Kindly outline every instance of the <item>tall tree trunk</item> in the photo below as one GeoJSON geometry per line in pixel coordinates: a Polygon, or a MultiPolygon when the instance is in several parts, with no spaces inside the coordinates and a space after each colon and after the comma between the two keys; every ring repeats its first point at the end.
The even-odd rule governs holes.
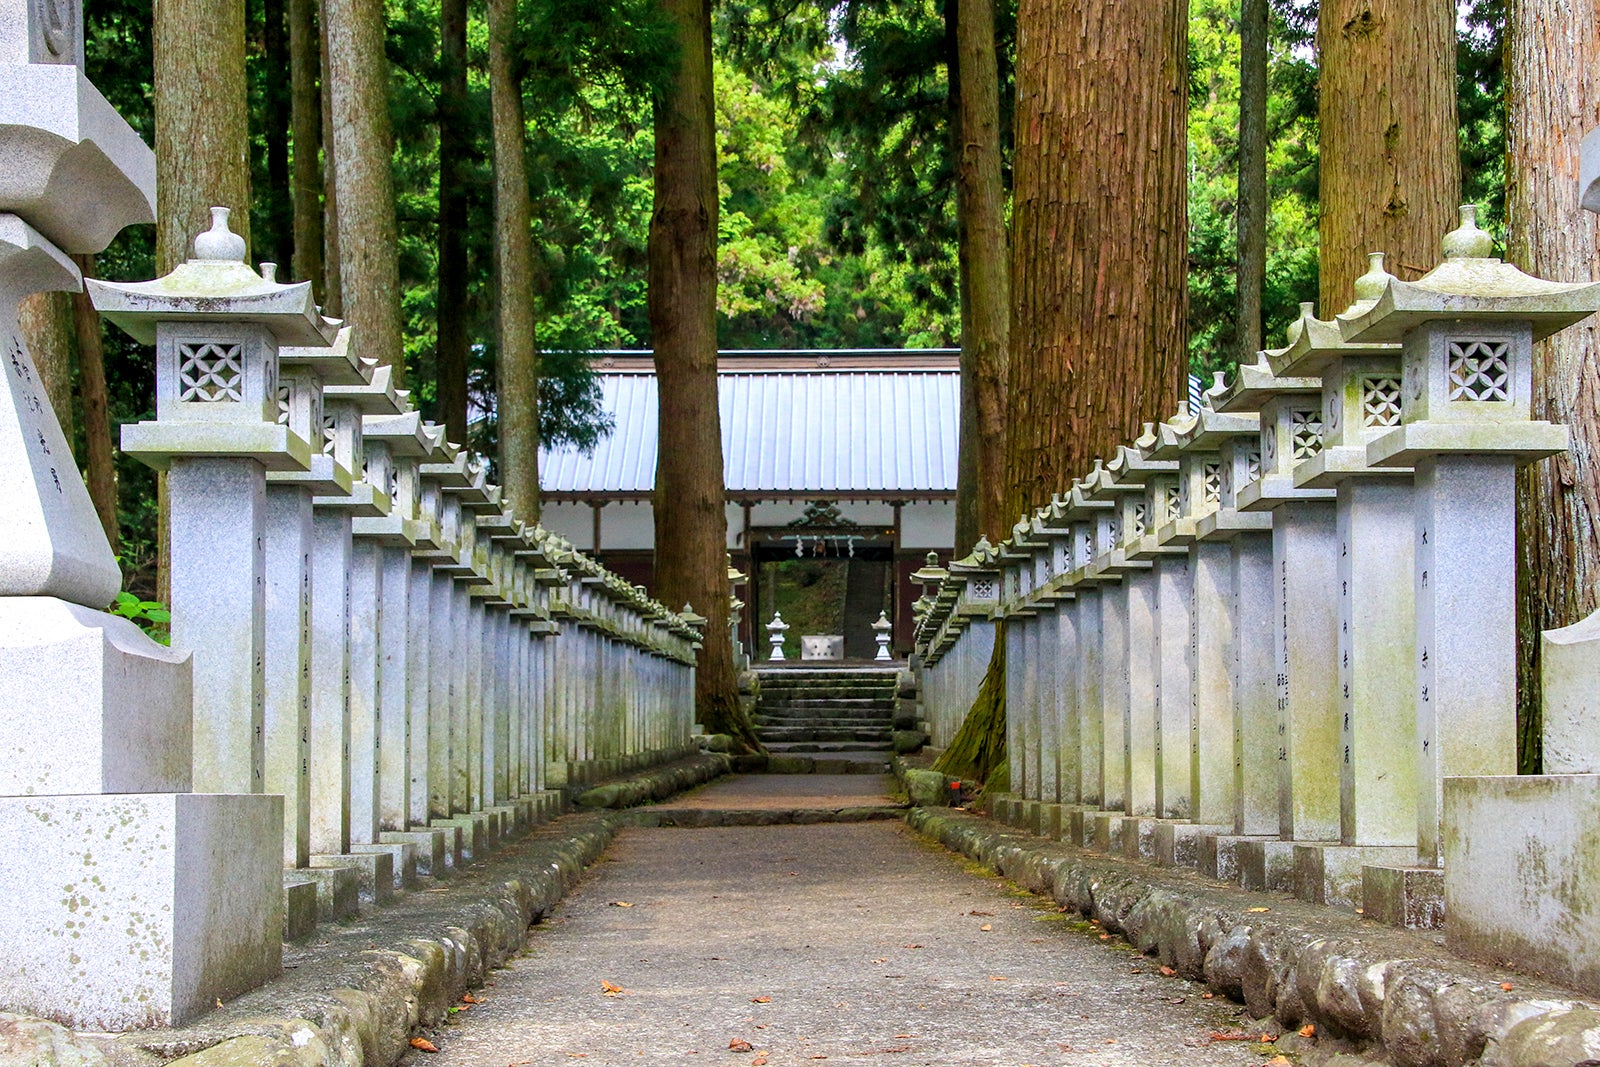
{"type": "Polygon", "coordinates": [[[320,123],[323,170],[322,182],[323,198],[323,265],[325,314],[334,318],[344,318],[338,234],[337,183],[337,164],[331,120],[332,115],[327,21],[329,12],[326,0],[318,0],[318,23],[320,50],[320,123]]]}
{"type": "MultiPolygon", "coordinates": [[[[120,553],[120,529],[118,513],[118,498],[108,394],[104,362],[102,322],[85,291],[72,295],[79,360],[79,391],[82,401],[86,480],[91,499],[113,552],[120,553]]],[[[95,259],[91,254],[74,257],[84,277],[95,276],[95,259]]]]}
{"type": "MultiPolygon", "coordinates": [[[[1021,0],[1018,11],[1017,97],[1011,264],[1010,346],[1028,356],[1008,362],[1003,515],[1019,516],[1044,503],[1090,469],[1093,461],[1134,437],[1140,423],[1164,417],[1185,394],[1187,225],[1186,202],[1187,0],[1156,0],[1113,8],[1100,0],[1021,0]]],[[[997,765],[996,784],[1004,779],[1006,703],[1003,641],[997,641],[995,654],[962,730],[960,752],[973,754],[967,767],[947,757],[940,769],[972,778],[997,765]]]]}
{"type": "Polygon", "coordinates": [[[1365,271],[1369,251],[1387,251],[1389,270],[1402,277],[1415,278],[1439,261],[1441,236],[1455,227],[1460,184],[1456,113],[1456,6],[1449,0],[1324,0],[1320,9],[1317,38],[1320,55],[1320,308],[1325,317],[1343,310],[1353,299],[1352,282],[1365,271]]]}
{"type": "MultiPolygon", "coordinates": [[[[496,278],[498,319],[497,400],[499,455],[503,487],[519,520],[536,523],[540,516],[538,396],[539,364],[535,333],[531,217],[525,154],[526,127],[521,84],[513,65],[512,44],[517,38],[516,0],[489,0],[489,70],[494,153],[496,278]]],[[[441,316],[441,358],[443,354],[443,320],[441,316]]],[[[444,289],[441,261],[441,300],[444,289]]]]}
{"type": "MultiPolygon", "coordinates": [[[[250,244],[250,195],[245,68],[244,0],[156,0],[152,17],[153,83],[157,191],[156,274],[166,275],[187,258],[194,235],[209,227],[209,207],[217,205],[233,208],[229,225],[250,244]]],[[[157,600],[170,600],[169,510],[165,474],[158,475],[157,600]]]]}
{"type": "Polygon", "coordinates": [[[963,497],[970,499],[970,511],[975,527],[956,543],[962,549],[974,542],[978,534],[997,536],[1014,521],[1003,510],[1006,376],[1008,372],[1011,298],[1000,140],[999,76],[995,45],[993,0],[949,0],[956,19],[956,60],[951,91],[956,101],[957,154],[956,165],[962,295],[962,450],[964,454],[958,477],[958,517],[963,497]]]}
{"type": "Polygon", "coordinates": [[[243,0],[156,0],[153,25],[153,79],[157,181],[156,273],[164,276],[187,258],[193,237],[210,226],[209,207],[216,205],[231,207],[230,227],[250,244],[250,194],[245,67],[245,25],[243,0]]]}
{"type": "Polygon", "coordinates": [[[1019,9],[1018,98],[1013,220],[1011,345],[1028,357],[1009,362],[1005,515],[1011,518],[1046,502],[1091,468],[1094,460],[1136,436],[1140,423],[1168,416],[1186,394],[1186,196],[1187,6],[1184,0],[1159,0],[1113,7],[1097,0],[1022,0],[1019,9]]]}
{"type": "Polygon", "coordinates": [[[1241,363],[1254,363],[1255,354],[1263,347],[1263,315],[1262,306],[1266,261],[1266,230],[1270,207],[1267,188],[1267,127],[1270,0],[1241,0],[1241,37],[1237,219],[1238,356],[1241,363]]]}
{"type": "Polygon", "coordinates": [[[659,393],[659,453],[653,504],[655,523],[655,576],[658,597],[674,608],[688,602],[708,619],[697,675],[697,717],[708,732],[731,734],[742,747],[760,748],[739,702],[729,634],[730,590],[726,576],[727,525],[717,379],[716,306],[718,212],[717,157],[709,0],[661,0],[662,9],[673,23],[681,52],[672,84],[657,96],[654,112],[655,153],[654,200],[648,243],[648,305],[659,393]]]}
{"type": "Polygon", "coordinates": [[[41,292],[22,298],[18,308],[18,324],[26,346],[35,361],[44,389],[69,445],[75,448],[75,422],[73,404],[73,317],[72,294],[65,292],[41,292]]]}
{"type": "Polygon", "coordinates": [[[291,99],[291,79],[282,78],[282,72],[291,69],[286,21],[285,0],[263,0],[263,57],[268,73],[263,112],[268,187],[265,193],[269,230],[258,242],[263,255],[288,268],[292,260],[294,219],[290,171],[291,99]]]}
{"type": "MultiPolygon", "coordinates": [[[[1549,0],[1515,0],[1509,9],[1507,42],[1508,258],[1530,274],[1573,282],[1600,277],[1600,224],[1577,203],[1579,139],[1600,124],[1600,84],[1591,75],[1600,64],[1600,10],[1593,4],[1572,4],[1549,0]]],[[[1592,320],[1535,346],[1533,417],[1571,426],[1571,450],[1525,469],[1519,485],[1519,766],[1524,774],[1539,770],[1542,757],[1539,635],[1542,630],[1570,625],[1596,610],[1600,558],[1600,330],[1592,320]]]]}
{"type": "Polygon", "coordinates": [[[326,300],[323,272],[323,184],[320,154],[322,141],[321,120],[321,47],[317,29],[316,0],[288,0],[291,98],[290,102],[293,155],[293,252],[291,276],[296,281],[310,280],[319,303],[326,300]]]}
{"type": "Polygon", "coordinates": [[[336,228],[343,315],[363,353],[393,367],[396,384],[405,384],[405,355],[402,338],[395,202],[391,170],[392,146],[388,99],[388,66],[385,51],[385,24],[383,0],[324,0],[329,106],[324,118],[331,132],[334,179],[338,202],[336,228]]]}
{"type": "MultiPolygon", "coordinates": [[[[437,418],[446,426],[451,440],[466,441],[468,396],[467,386],[469,343],[465,303],[467,295],[467,198],[465,157],[471,143],[467,133],[467,0],[441,0],[440,92],[438,114],[440,169],[436,320],[437,418]]],[[[505,32],[515,31],[515,9],[502,13],[505,32]]],[[[491,29],[489,46],[504,51],[508,43],[497,40],[491,29]]],[[[497,198],[499,192],[497,155],[497,198]]]]}

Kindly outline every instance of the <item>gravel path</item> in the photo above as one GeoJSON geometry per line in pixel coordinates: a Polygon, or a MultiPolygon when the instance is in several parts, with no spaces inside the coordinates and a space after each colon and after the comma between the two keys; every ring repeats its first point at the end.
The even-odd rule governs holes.
{"type": "Polygon", "coordinates": [[[824,1060],[901,1065],[1219,1065],[1260,1065],[1276,1050],[1251,1041],[1208,1041],[1211,1033],[1238,1028],[1237,1006],[1205,998],[1203,987],[1161,975],[1157,964],[978,871],[894,822],[705,829],[628,829],[548,922],[532,930],[528,954],[497,975],[474,1004],[433,1037],[441,1054],[411,1057],[433,1067],[541,1067],[552,1064],[817,1064],[824,1060]]]}

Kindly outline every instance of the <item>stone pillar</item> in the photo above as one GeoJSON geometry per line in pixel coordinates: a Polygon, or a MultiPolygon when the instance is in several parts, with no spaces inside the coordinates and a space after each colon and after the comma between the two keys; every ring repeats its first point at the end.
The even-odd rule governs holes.
{"type": "MultiPolygon", "coordinates": [[[[1368,442],[1368,461],[1376,466],[1415,467],[1413,596],[1416,604],[1415,679],[1416,835],[1419,864],[1436,870],[1440,861],[1443,780],[1516,773],[1516,592],[1515,511],[1517,466],[1566,451],[1567,429],[1532,419],[1533,343],[1600,310],[1600,285],[1551,283],[1535,279],[1491,256],[1492,241],[1475,223],[1475,208],[1463,207],[1461,227],[1444,238],[1445,262],[1414,284],[1386,277],[1384,293],[1370,306],[1358,305],[1339,320],[1351,343],[1400,341],[1403,353],[1401,420],[1368,442]]],[[[1387,920],[1410,925],[1438,925],[1443,911],[1443,876],[1380,867],[1364,873],[1364,899],[1387,920]]]]}

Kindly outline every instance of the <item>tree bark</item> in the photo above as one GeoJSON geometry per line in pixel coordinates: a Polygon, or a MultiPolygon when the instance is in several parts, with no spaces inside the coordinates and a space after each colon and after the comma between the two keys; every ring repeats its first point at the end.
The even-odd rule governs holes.
{"type": "Polygon", "coordinates": [[[1263,346],[1263,316],[1262,305],[1266,263],[1266,229],[1270,206],[1267,188],[1267,127],[1270,0],[1241,0],[1241,37],[1237,219],[1238,356],[1241,363],[1251,364],[1263,346]]]}
{"type": "Polygon", "coordinates": [[[323,245],[324,312],[328,317],[344,318],[338,235],[336,158],[330,118],[332,114],[327,24],[328,8],[325,0],[318,0],[318,21],[320,52],[320,72],[319,115],[323,168],[322,185],[323,219],[322,223],[323,245]]]}
{"type": "Polygon", "coordinates": [[[292,279],[299,281],[310,280],[319,303],[326,303],[326,289],[323,273],[323,183],[320,155],[322,145],[320,71],[321,48],[317,30],[316,0],[288,0],[291,98],[290,102],[293,155],[292,183],[293,233],[292,279]]]}
{"type": "Polygon", "coordinates": [[[72,294],[65,292],[39,292],[23,298],[18,306],[18,323],[24,342],[38,369],[46,395],[56,415],[68,444],[75,449],[75,422],[73,404],[73,317],[72,294]]]}
{"type": "Polygon", "coordinates": [[[397,386],[405,383],[405,355],[402,341],[397,232],[391,162],[392,150],[383,0],[324,0],[329,107],[324,116],[331,132],[337,200],[336,229],[343,315],[363,353],[393,367],[397,386]]]}
{"type": "MultiPolygon", "coordinates": [[[[78,349],[79,389],[83,410],[86,480],[91,499],[113,552],[120,554],[120,528],[109,400],[104,361],[102,322],[85,291],[72,295],[78,349]]],[[[74,258],[85,278],[93,277],[96,269],[94,255],[79,255],[74,258]]]]}
{"type": "Polygon", "coordinates": [[[245,25],[243,0],[156,0],[153,24],[153,80],[157,182],[156,273],[164,276],[187,258],[193,237],[210,226],[209,207],[216,205],[231,207],[230,227],[250,244],[250,184],[247,160],[248,134],[245,71],[245,25]]]}
{"type": "Polygon", "coordinates": [[[1416,278],[1438,263],[1442,235],[1456,226],[1460,182],[1456,113],[1455,38],[1456,6],[1449,0],[1324,0],[1319,12],[1320,90],[1320,313],[1326,318],[1345,309],[1353,299],[1353,281],[1365,272],[1369,251],[1388,252],[1387,268],[1402,278],[1416,278]]]}
{"type": "MultiPolygon", "coordinates": [[[[467,122],[467,0],[441,0],[441,64],[438,114],[440,169],[436,323],[437,415],[453,441],[467,440],[469,343],[465,305],[467,294],[467,201],[465,157],[469,149],[467,122]]],[[[501,12],[504,32],[515,32],[515,9],[501,12]]],[[[489,47],[504,52],[508,44],[497,40],[491,28],[489,47]]],[[[499,183],[497,154],[497,235],[499,231],[498,207],[499,183]]],[[[520,86],[513,86],[519,97],[520,108],[520,86]]],[[[495,134],[498,151],[498,125],[495,134]]]]}
{"type": "MultiPolygon", "coordinates": [[[[157,189],[156,274],[164,276],[187,259],[193,237],[209,227],[211,205],[231,207],[230,227],[250,244],[250,194],[245,67],[244,0],[155,0],[152,31],[154,120],[157,189]]],[[[158,475],[158,512],[156,600],[170,601],[169,505],[165,473],[158,475]]]]}
{"type": "Polygon", "coordinates": [[[962,453],[967,453],[958,472],[958,517],[963,497],[968,497],[973,526],[956,544],[964,550],[981,534],[997,537],[1013,520],[1004,513],[1005,459],[1005,399],[1009,357],[1011,294],[1000,143],[999,77],[996,53],[993,0],[949,0],[956,19],[956,60],[951,92],[955,96],[958,143],[956,166],[962,296],[962,453]]]}
{"type": "Polygon", "coordinates": [[[1019,7],[1017,139],[1014,178],[1011,347],[1028,356],[1009,361],[1005,514],[1009,520],[1044,503],[1091,469],[1093,461],[1136,436],[1140,423],[1169,416],[1186,395],[1186,2],[1167,0],[1115,7],[1092,0],[1023,0],[1019,7]]]}
{"type": "Polygon", "coordinates": [[[648,307],[659,393],[659,453],[653,504],[655,523],[655,578],[658,597],[674,608],[688,602],[708,620],[697,673],[696,716],[708,732],[731,734],[743,748],[760,748],[739,702],[729,634],[730,590],[726,576],[727,519],[718,396],[716,321],[716,262],[719,209],[709,0],[661,0],[661,8],[673,24],[680,51],[672,83],[657,96],[654,111],[655,155],[653,210],[648,239],[648,307]]]}
{"type": "Polygon", "coordinates": [[[265,197],[270,231],[260,241],[263,256],[287,268],[292,261],[294,218],[289,155],[292,117],[291,80],[282,77],[281,72],[291,69],[286,23],[285,0],[263,0],[263,29],[262,52],[269,75],[265,81],[265,97],[262,115],[267,162],[267,188],[265,197]]]}
{"type": "MultiPolygon", "coordinates": [[[[1600,85],[1590,76],[1600,62],[1600,8],[1551,0],[1517,0],[1509,7],[1507,28],[1508,258],[1530,274],[1555,280],[1576,281],[1600,277],[1600,224],[1577,203],[1579,140],[1600,123],[1600,85]]],[[[1600,376],[1600,327],[1592,319],[1535,346],[1533,417],[1571,426],[1570,451],[1524,469],[1519,486],[1519,770],[1532,774],[1541,768],[1542,744],[1539,632],[1576,623],[1596,609],[1600,562],[1600,376]]]]}
{"type": "MultiPolygon", "coordinates": [[[[500,468],[505,494],[519,520],[535,524],[540,518],[538,395],[539,366],[534,313],[532,233],[525,150],[526,127],[521,84],[514,69],[511,47],[517,36],[516,0],[489,0],[489,71],[494,152],[496,281],[498,314],[497,407],[500,468]]],[[[440,334],[441,361],[444,353],[444,324],[441,307],[440,334]]],[[[441,261],[441,301],[444,293],[443,266],[441,261]]],[[[465,321],[461,325],[463,347],[465,342],[465,321]]]]}

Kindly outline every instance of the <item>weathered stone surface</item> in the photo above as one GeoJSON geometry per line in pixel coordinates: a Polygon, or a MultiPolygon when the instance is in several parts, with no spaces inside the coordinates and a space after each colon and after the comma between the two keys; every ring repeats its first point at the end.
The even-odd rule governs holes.
{"type": "Polygon", "coordinates": [[[1544,769],[1547,774],[1600,774],[1600,610],[1573,625],[1541,634],[1541,686],[1543,705],[1543,737],[1544,769]]]}
{"type": "Polygon", "coordinates": [[[1489,1048],[1483,1057],[1484,1067],[1582,1067],[1600,1059],[1600,1012],[1590,1007],[1574,1007],[1550,1011],[1519,1022],[1489,1048]]]}
{"type": "Polygon", "coordinates": [[[654,768],[633,777],[596,786],[579,794],[573,802],[579,807],[621,809],[664,799],[684,790],[714,779],[730,771],[730,759],[726,756],[711,751],[684,760],[654,768]]]}
{"type": "Polygon", "coordinates": [[[56,1023],[40,1019],[0,1012],[0,1067],[108,1067],[110,1061],[96,1044],[56,1023]]]}
{"type": "Polygon", "coordinates": [[[898,754],[911,754],[919,751],[930,742],[929,735],[919,730],[909,729],[896,729],[892,735],[893,751],[898,754]]]}
{"type": "Polygon", "coordinates": [[[1489,969],[1442,953],[1432,938],[1382,927],[1336,910],[1204,884],[1189,873],[1154,868],[1007,831],[989,821],[961,812],[916,808],[908,818],[915,829],[1027,886],[1048,878],[1048,892],[1062,908],[1099,920],[1108,931],[1124,933],[1133,945],[1190,978],[1244,1001],[1252,1016],[1272,1015],[1286,1029],[1313,1023],[1320,1038],[1352,1043],[1361,1056],[1343,1055],[1319,1061],[1322,1067],[1380,1062],[1402,1067],[1470,1067],[1514,1067],[1582,1063],[1583,1054],[1563,1059],[1561,1049],[1579,1049],[1600,1014],[1583,1004],[1586,1015],[1538,1030],[1521,1028],[1531,1019],[1545,1020],[1581,1005],[1526,977],[1489,969]]]}

